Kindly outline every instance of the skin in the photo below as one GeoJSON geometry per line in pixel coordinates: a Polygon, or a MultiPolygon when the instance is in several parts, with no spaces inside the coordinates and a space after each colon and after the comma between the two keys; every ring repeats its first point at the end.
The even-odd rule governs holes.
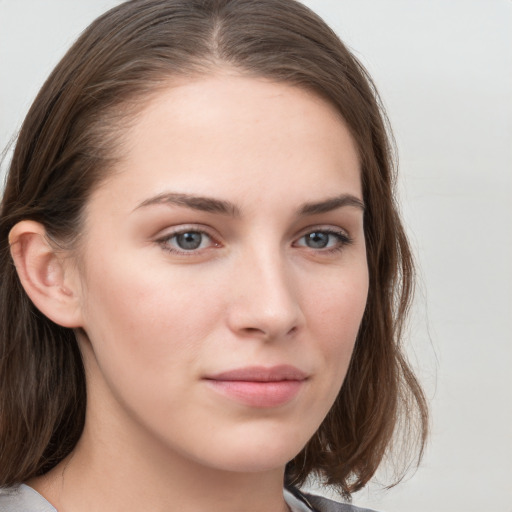
{"type": "Polygon", "coordinates": [[[78,254],[61,261],[65,293],[76,298],[76,315],[88,386],[88,408],[84,434],[72,455],[48,474],[30,483],[62,512],[101,511],[179,510],[186,512],[210,510],[287,511],[282,495],[283,469],[312,436],[331,407],[345,376],[367,298],[368,280],[364,235],[360,165],[352,138],[337,111],[321,98],[294,86],[221,72],[196,80],[175,84],[155,95],[126,132],[122,144],[124,157],[110,177],[93,193],[86,207],[85,229],[78,254]],[[245,403],[213,387],[206,377],[252,364],[266,368],[291,364],[305,374],[296,394],[279,406],[261,406],[245,403]],[[207,197],[229,204],[225,212],[205,211],[183,201],[183,195],[207,197]],[[200,247],[183,250],[175,232],[190,232],[200,247]],[[312,203],[324,203],[325,212],[303,211],[312,203]],[[173,194],[172,201],[156,200],[163,194],[173,194]],[[342,201],[325,206],[327,200],[341,197],[342,201]]]}

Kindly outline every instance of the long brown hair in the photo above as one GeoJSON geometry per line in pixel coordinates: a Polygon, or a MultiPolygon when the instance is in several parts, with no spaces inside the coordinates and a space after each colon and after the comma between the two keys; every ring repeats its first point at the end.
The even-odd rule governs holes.
{"type": "Polygon", "coordinates": [[[12,485],[48,471],[72,451],[83,430],[86,404],[85,379],[81,358],[73,331],[52,323],[34,307],[21,286],[9,252],[8,233],[23,218],[42,222],[52,239],[71,245],[79,238],[84,207],[92,190],[106,177],[120,151],[117,137],[146,99],[172,77],[204,74],[226,65],[246,75],[265,78],[306,88],[331,102],[343,116],[356,143],[361,162],[365,215],[365,232],[370,283],[368,300],[349,370],[336,402],[312,439],[287,466],[287,483],[300,484],[311,474],[316,474],[348,495],[366,485],[385,456],[399,425],[413,438],[421,456],[427,430],[427,409],[424,395],[404,357],[401,345],[402,333],[413,290],[414,274],[411,254],[394,201],[395,171],[387,121],[368,73],[320,18],[295,0],[132,0],[112,9],[89,26],[56,67],[40,91],[23,124],[11,162],[0,216],[0,486],[12,485]]]}

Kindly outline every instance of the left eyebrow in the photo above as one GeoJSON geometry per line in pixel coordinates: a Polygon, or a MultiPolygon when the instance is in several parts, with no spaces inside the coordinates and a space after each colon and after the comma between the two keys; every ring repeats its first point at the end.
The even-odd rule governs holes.
{"type": "Polygon", "coordinates": [[[148,199],[139,204],[135,209],[157,204],[165,204],[179,206],[201,211],[236,217],[240,217],[240,211],[237,206],[227,201],[208,197],[191,195],[180,193],[163,193],[148,199]]]}
{"type": "Polygon", "coordinates": [[[299,209],[299,214],[304,216],[309,215],[321,214],[329,212],[336,209],[349,206],[350,207],[355,207],[362,210],[364,213],[365,209],[364,202],[355,196],[348,194],[344,194],[317,202],[306,203],[299,209]]]}

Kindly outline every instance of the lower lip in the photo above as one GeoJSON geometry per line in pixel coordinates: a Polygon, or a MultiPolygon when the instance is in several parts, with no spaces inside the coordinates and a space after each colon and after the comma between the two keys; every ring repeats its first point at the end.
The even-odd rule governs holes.
{"type": "Polygon", "coordinates": [[[208,384],[216,391],[234,400],[253,407],[262,408],[278,407],[286,404],[292,400],[299,392],[304,382],[300,380],[288,380],[267,382],[247,381],[239,381],[207,380],[208,384]]]}

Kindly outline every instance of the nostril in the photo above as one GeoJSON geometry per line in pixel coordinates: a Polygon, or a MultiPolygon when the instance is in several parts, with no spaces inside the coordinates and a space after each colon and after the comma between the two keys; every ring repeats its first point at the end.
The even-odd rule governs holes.
{"type": "MultiPolygon", "coordinates": [[[[246,327],[242,330],[247,334],[257,334],[261,335],[262,334],[266,336],[271,336],[271,333],[266,331],[264,328],[250,327],[246,327]]],[[[293,326],[290,330],[286,332],[286,335],[291,335],[295,334],[297,330],[297,326],[293,326]]]]}
{"type": "Polygon", "coordinates": [[[250,333],[264,333],[263,329],[259,329],[254,327],[248,327],[244,329],[245,332],[250,333]]]}

